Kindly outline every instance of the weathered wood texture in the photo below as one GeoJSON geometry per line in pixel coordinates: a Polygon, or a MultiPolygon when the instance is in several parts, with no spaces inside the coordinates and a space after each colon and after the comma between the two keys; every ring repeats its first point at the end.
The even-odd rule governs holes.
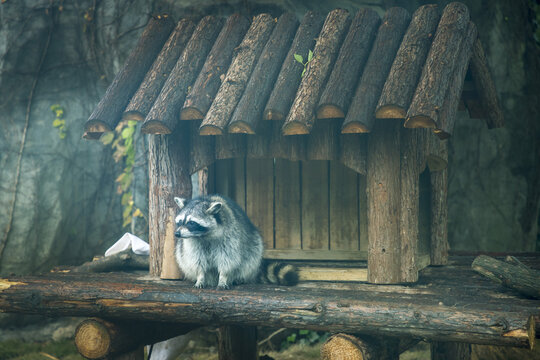
{"type": "Polygon", "coordinates": [[[434,4],[425,5],[416,10],[400,45],[379,99],[376,111],[376,118],[396,118],[405,119],[408,107],[411,101],[435,33],[436,28],[440,18],[439,10],[438,6],[434,4]]]}
{"type": "Polygon", "coordinates": [[[196,326],[188,325],[156,323],[152,322],[120,321],[113,322],[97,318],[91,318],[83,321],[76,328],[74,341],[78,351],[83,356],[89,359],[93,359],[112,358],[117,359],[120,354],[124,354],[136,349],[145,344],[151,344],[184,334],[194,329],[196,326]]]}
{"type": "Polygon", "coordinates": [[[355,134],[341,134],[339,140],[340,148],[339,157],[339,161],[351,169],[363,175],[367,174],[366,173],[367,142],[368,137],[367,135],[355,134]]]}
{"type": "Polygon", "coordinates": [[[226,326],[219,327],[218,336],[218,344],[219,360],[254,360],[258,359],[257,342],[257,327],[226,326]]]}
{"type": "Polygon", "coordinates": [[[386,13],[379,27],[378,32],[361,78],[342,126],[342,133],[359,133],[371,131],[375,118],[375,113],[376,107],[387,77],[400,44],[411,18],[409,13],[403,8],[394,7],[389,9],[386,13]]]}
{"type": "Polygon", "coordinates": [[[178,23],[166,42],[140,86],[131,99],[123,114],[123,120],[130,120],[143,121],[148,113],[175,65],[177,61],[189,40],[196,25],[191,20],[185,19],[181,19],[178,23]]]}
{"type": "Polygon", "coordinates": [[[326,360],[341,360],[345,359],[350,360],[399,360],[399,342],[395,339],[382,339],[364,335],[360,336],[356,336],[340,333],[331,336],[321,347],[321,359],[326,360]]]}
{"type": "MultiPolygon", "coordinates": [[[[448,170],[445,168],[438,171],[433,171],[430,173],[431,191],[431,243],[430,252],[432,265],[446,265],[448,261],[448,252],[449,248],[448,239],[448,207],[447,203],[448,175],[448,170]]],[[[445,141],[440,143],[441,149],[440,156],[447,160],[448,148],[448,143],[445,141]]]]}
{"type": "Polygon", "coordinates": [[[243,95],[238,104],[233,114],[228,127],[229,132],[255,134],[262,117],[263,110],[270,94],[285,56],[290,47],[291,42],[298,25],[295,15],[287,13],[280,17],[270,37],[259,58],[247,85],[243,95]]]}
{"type": "Polygon", "coordinates": [[[430,341],[448,341],[529,347],[534,340],[528,332],[534,324],[533,315],[539,315],[538,301],[521,297],[473,272],[469,262],[464,265],[424,269],[418,285],[408,286],[393,285],[389,286],[354,283],[343,284],[318,282],[302,283],[293,287],[281,287],[262,285],[242,285],[229,290],[200,290],[185,282],[160,281],[152,277],[124,273],[94,274],[51,274],[40,276],[25,276],[0,279],[0,307],[3,311],[56,316],[99,316],[116,319],[221,325],[264,326],[296,328],[354,333],[376,333],[382,336],[406,336],[424,338],[430,341]]]}
{"type": "Polygon", "coordinates": [[[244,91],[256,62],[264,47],[269,38],[275,24],[273,18],[267,14],[262,14],[255,17],[243,40],[238,47],[235,56],[215,97],[207,113],[204,118],[200,127],[200,135],[219,135],[223,134],[233,112],[244,91]]]}
{"type": "Polygon", "coordinates": [[[340,126],[339,122],[332,119],[321,119],[316,122],[311,132],[306,141],[307,145],[307,160],[336,160],[339,155],[339,144],[340,126]]]}
{"type": "Polygon", "coordinates": [[[142,34],[137,44],[128,57],[123,67],[118,73],[85,124],[84,129],[85,133],[102,133],[108,131],[112,131],[120,120],[123,112],[131,97],[135,93],[158,54],[163,46],[174,26],[174,22],[168,17],[164,16],[158,18],[152,17],[142,34]]]}
{"type": "Polygon", "coordinates": [[[347,112],[351,99],[369,54],[380,23],[380,19],[377,13],[373,10],[366,8],[358,11],[352,21],[348,32],[342,45],[330,76],[319,101],[317,112],[317,119],[328,118],[343,118],[347,112]]]}
{"type": "Polygon", "coordinates": [[[366,188],[368,205],[368,281],[374,283],[401,283],[401,249],[399,228],[400,206],[400,196],[401,192],[399,175],[400,171],[400,124],[394,120],[384,119],[379,119],[368,140],[366,188]]]}
{"type": "Polygon", "coordinates": [[[471,360],[471,345],[467,343],[445,342],[435,342],[431,344],[431,360],[471,360]]]}
{"type": "Polygon", "coordinates": [[[146,117],[141,130],[143,133],[164,134],[170,134],[175,128],[177,124],[180,110],[189,88],[198,74],[217,36],[222,24],[221,20],[213,16],[206,16],[200,21],[187,45],[172,71],[163,88],[146,117]]]}
{"type": "MultiPolygon", "coordinates": [[[[177,206],[174,201],[175,196],[190,198],[192,190],[189,169],[188,151],[187,147],[188,141],[188,130],[179,126],[177,131],[170,135],[154,135],[149,137],[149,187],[150,191],[149,198],[149,231],[150,253],[150,274],[161,276],[165,242],[169,242],[170,247],[175,241],[174,235],[175,227],[174,218],[177,211],[177,206]]],[[[174,255],[169,253],[169,264],[174,264],[174,255]]],[[[162,274],[168,278],[177,276],[173,274],[162,274]]]]}
{"type": "Polygon", "coordinates": [[[517,265],[501,261],[491,257],[483,255],[479,255],[472,263],[472,269],[487,277],[488,278],[528,296],[540,299],[540,271],[529,269],[520,265],[517,265]]]}
{"type": "Polygon", "coordinates": [[[73,269],[72,272],[99,272],[118,271],[130,269],[135,270],[133,269],[148,270],[149,268],[149,260],[148,256],[135,254],[130,248],[115,254],[114,255],[104,256],[85,263],[73,269]]]}
{"type": "Polygon", "coordinates": [[[186,97],[180,116],[180,120],[202,120],[207,112],[221,84],[222,76],[225,76],[233,56],[233,51],[240,42],[251,24],[245,16],[237,14],[232,14],[227,20],[208,56],[203,67],[191,89],[186,97]]]}
{"type": "Polygon", "coordinates": [[[199,131],[200,121],[196,120],[190,122],[190,137],[189,148],[190,154],[189,158],[190,164],[189,168],[190,175],[202,169],[211,165],[215,159],[215,137],[204,137],[199,135],[199,131]]]}
{"type": "Polygon", "coordinates": [[[483,48],[479,38],[477,38],[473,48],[472,56],[470,64],[470,69],[473,79],[476,88],[484,111],[487,116],[486,121],[488,128],[496,128],[504,126],[504,118],[495,87],[488,66],[483,48]]]}
{"type": "Polygon", "coordinates": [[[303,69],[302,65],[297,62],[294,57],[295,53],[307,60],[308,52],[315,45],[315,39],[320,31],[325,19],[323,15],[310,11],[308,11],[303,18],[294,38],[291,46],[283,62],[277,79],[265,108],[263,115],[264,119],[269,120],[284,120],[293,101],[296,91],[301,80],[301,76],[303,69]]]}
{"type": "Polygon", "coordinates": [[[327,17],[316,42],[312,60],[308,64],[283,127],[283,135],[290,135],[309,134],[315,121],[316,111],[318,101],[337,55],[342,42],[350,23],[348,12],[342,9],[337,9],[330,12],[327,17]]]}
{"type": "Polygon", "coordinates": [[[445,97],[453,72],[453,65],[456,63],[462,41],[465,36],[469,21],[469,10],[464,4],[457,2],[452,2],[445,7],[423,69],[418,85],[407,113],[406,127],[425,127],[434,128],[439,126],[439,112],[443,105],[445,97]]]}
{"type": "Polygon", "coordinates": [[[458,56],[454,65],[454,69],[450,79],[450,83],[441,109],[439,115],[439,123],[434,131],[440,139],[445,139],[450,137],[453,132],[458,106],[461,96],[466,73],[469,66],[469,60],[472,53],[472,49],[477,38],[477,33],[476,26],[470,21],[465,36],[461,44],[458,56]]]}

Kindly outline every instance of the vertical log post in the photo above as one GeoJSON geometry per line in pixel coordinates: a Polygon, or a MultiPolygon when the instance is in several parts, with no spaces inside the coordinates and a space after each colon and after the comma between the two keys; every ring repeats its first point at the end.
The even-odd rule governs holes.
{"type": "MultiPolygon", "coordinates": [[[[447,218],[448,217],[447,200],[448,172],[446,166],[438,171],[433,171],[430,166],[431,194],[431,265],[444,265],[448,263],[448,252],[449,248],[448,241],[447,218]]],[[[439,149],[437,156],[447,162],[448,153],[448,145],[447,141],[438,141],[439,149]]]]}
{"type": "Polygon", "coordinates": [[[150,253],[150,274],[169,279],[180,278],[180,273],[174,257],[174,248],[175,240],[174,233],[175,229],[174,218],[177,212],[177,206],[174,201],[175,196],[190,198],[192,191],[189,170],[188,141],[189,132],[183,122],[171,135],[150,135],[149,140],[149,229],[150,253]]]}
{"type": "Polygon", "coordinates": [[[367,193],[368,211],[368,281],[376,284],[391,283],[399,283],[401,279],[401,249],[399,229],[400,190],[400,129],[402,125],[394,120],[380,119],[375,124],[373,131],[368,140],[366,189],[367,193]]]}
{"type": "Polygon", "coordinates": [[[227,326],[219,327],[218,338],[219,360],[254,360],[258,358],[257,341],[257,328],[255,327],[227,326]]]}

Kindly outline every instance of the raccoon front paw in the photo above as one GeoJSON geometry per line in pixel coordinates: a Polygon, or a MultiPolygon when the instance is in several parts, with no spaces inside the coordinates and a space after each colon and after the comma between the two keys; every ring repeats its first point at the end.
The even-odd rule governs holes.
{"type": "Polygon", "coordinates": [[[199,289],[201,289],[205,287],[204,283],[202,282],[197,281],[194,285],[193,287],[199,289]]]}
{"type": "Polygon", "coordinates": [[[230,286],[229,285],[225,283],[226,284],[218,284],[217,289],[220,290],[226,290],[230,289],[230,286]]]}

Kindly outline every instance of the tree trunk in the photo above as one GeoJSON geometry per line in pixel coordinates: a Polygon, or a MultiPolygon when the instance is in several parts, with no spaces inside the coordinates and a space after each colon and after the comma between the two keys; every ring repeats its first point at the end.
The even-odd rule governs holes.
{"type": "Polygon", "coordinates": [[[257,327],[226,326],[219,327],[218,338],[218,342],[219,360],[254,360],[258,359],[257,340],[257,327]]]}

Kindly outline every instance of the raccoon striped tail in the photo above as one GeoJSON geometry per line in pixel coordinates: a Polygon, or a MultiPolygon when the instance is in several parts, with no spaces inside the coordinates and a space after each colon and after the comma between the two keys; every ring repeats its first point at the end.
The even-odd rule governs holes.
{"type": "Polygon", "coordinates": [[[297,284],[299,280],[298,269],[293,265],[284,263],[276,262],[263,262],[260,282],[264,283],[268,283],[281,285],[292,286],[297,284]]]}

